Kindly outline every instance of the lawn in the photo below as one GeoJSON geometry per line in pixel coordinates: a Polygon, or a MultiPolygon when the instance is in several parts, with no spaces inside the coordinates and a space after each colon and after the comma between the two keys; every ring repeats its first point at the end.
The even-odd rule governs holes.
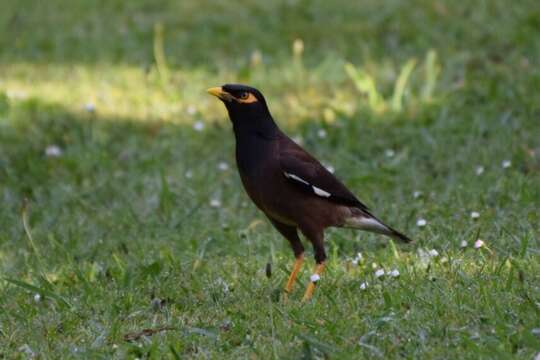
{"type": "Polygon", "coordinates": [[[30,1],[2,0],[0,12],[0,358],[197,358],[224,359],[323,358],[532,359],[540,350],[540,4],[537,0],[456,2],[451,0],[281,1],[120,1],[30,1]],[[327,232],[328,265],[311,303],[300,302],[314,262],[311,248],[294,292],[285,304],[281,293],[294,259],[288,245],[243,193],[234,162],[234,137],[224,107],[204,90],[228,82],[242,82],[262,90],[279,125],[336,173],[376,214],[417,241],[412,245],[395,244],[379,236],[339,229],[327,232]]]}

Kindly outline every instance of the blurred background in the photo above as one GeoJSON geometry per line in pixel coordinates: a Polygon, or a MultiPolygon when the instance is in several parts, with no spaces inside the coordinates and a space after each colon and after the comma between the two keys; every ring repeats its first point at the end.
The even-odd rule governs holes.
{"type": "MultiPolygon", "coordinates": [[[[154,282],[147,286],[143,280],[202,266],[204,276],[215,276],[217,261],[232,264],[249,257],[246,273],[261,270],[269,259],[285,273],[292,256],[286,244],[248,200],[235,173],[233,135],[223,105],[205,93],[206,88],[236,81],[254,86],[263,92],[279,125],[329,167],[380,216],[418,241],[418,247],[455,251],[465,239],[470,244],[480,237],[503,257],[528,249],[538,256],[540,141],[540,4],[537,0],[456,2],[448,0],[279,1],[59,0],[3,0],[0,4],[0,273],[47,287],[54,283],[68,295],[88,277],[107,289],[107,276],[125,279],[124,287],[144,292],[166,291],[154,282]]],[[[360,251],[382,252],[386,243],[376,236],[336,230],[329,234],[328,248],[334,259],[344,259],[360,251]]],[[[7,302],[21,295],[17,288],[3,285],[4,305],[15,311],[7,302]]],[[[3,319],[14,324],[10,314],[3,319]]],[[[19,347],[17,338],[9,346],[19,347]]]]}

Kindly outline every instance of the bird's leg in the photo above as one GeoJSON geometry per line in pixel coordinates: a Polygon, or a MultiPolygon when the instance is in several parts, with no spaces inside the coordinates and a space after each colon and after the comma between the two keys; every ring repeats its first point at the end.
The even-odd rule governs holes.
{"type": "Polygon", "coordinates": [[[292,291],[292,288],[295,282],[297,275],[301,268],[304,260],[304,256],[302,252],[301,254],[297,256],[294,264],[293,269],[289,277],[286,285],[285,290],[286,295],[292,291]]]}
{"type": "Polygon", "coordinates": [[[312,242],[315,254],[316,265],[314,273],[310,276],[310,282],[307,287],[302,300],[304,302],[310,300],[316,287],[316,283],[320,280],[320,276],[324,270],[325,266],[326,255],[324,247],[324,233],[322,229],[317,229],[311,230],[305,229],[301,229],[308,239],[312,242]]]}
{"type": "Polygon", "coordinates": [[[268,218],[274,226],[290,243],[295,256],[296,260],[294,264],[293,269],[288,279],[287,283],[285,287],[285,300],[287,300],[287,294],[291,292],[298,273],[300,271],[304,258],[304,248],[298,236],[297,228],[293,226],[282,223],[270,217],[268,218]]]}
{"type": "Polygon", "coordinates": [[[321,275],[324,270],[325,266],[324,262],[321,262],[316,265],[313,275],[311,275],[310,282],[307,287],[302,300],[304,302],[310,300],[312,296],[316,286],[316,284],[319,280],[321,275]]]}

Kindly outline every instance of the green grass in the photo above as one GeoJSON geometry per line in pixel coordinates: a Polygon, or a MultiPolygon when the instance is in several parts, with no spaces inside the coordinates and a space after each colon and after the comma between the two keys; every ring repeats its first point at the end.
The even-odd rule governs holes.
{"type": "Polygon", "coordinates": [[[540,5],[536,0],[455,2],[451,1],[280,1],[215,1],[7,1],[0,8],[0,358],[22,358],[37,355],[41,358],[401,358],[531,358],[540,351],[540,63],[540,5]],[[375,235],[335,229],[327,233],[328,266],[311,304],[299,302],[313,265],[311,256],[287,305],[279,297],[293,260],[292,252],[245,196],[233,163],[234,141],[223,105],[205,94],[205,88],[232,81],[249,83],[262,89],[281,128],[303,140],[304,146],[336,170],[336,174],[382,218],[417,241],[403,248],[375,235]],[[398,269],[401,277],[376,279],[373,271],[398,269]],[[53,144],[62,149],[59,157],[46,156],[46,149],[53,144]],[[358,251],[365,257],[357,267],[350,262],[358,251]],[[487,246],[476,251],[471,244],[481,238],[487,246]],[[425,228],[415,225],[419,218],[427,219],[425,228]],[[193,129],[196,121],[205,124],[203,131],[193,129]],[[469,214],[475,210],[481,214],[475,221],[469,214]],[[425,257],[434,248],[440,256],[425,257]],[[230,168],[219,170],[222,161],[230,168]]]}

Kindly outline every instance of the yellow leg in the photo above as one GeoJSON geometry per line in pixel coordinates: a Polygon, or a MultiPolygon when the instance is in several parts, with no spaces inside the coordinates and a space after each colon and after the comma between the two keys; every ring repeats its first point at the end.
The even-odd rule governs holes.
{"type": "Polygon", "coordinates": [[[323,263],[317,264],[315,268],[314,274],[312,276],[305,292],[304,296],[302,300],[304,302],[310,300],[313,294],[314,290],[316,286],[316,282],[318,282],[320,276],[324,270],[325,265],[324,262],[323,263]]]}
{"type": "Polygon", "coordinates": [[[304,255],[300,254],[296,259],[294,264],[293,269],[289,277],[286,285],[285,290],[286,295],[285,296],[292,291],[292,288],[295,282],[297,275],[301,268],[304,260],[304,255]]]}

